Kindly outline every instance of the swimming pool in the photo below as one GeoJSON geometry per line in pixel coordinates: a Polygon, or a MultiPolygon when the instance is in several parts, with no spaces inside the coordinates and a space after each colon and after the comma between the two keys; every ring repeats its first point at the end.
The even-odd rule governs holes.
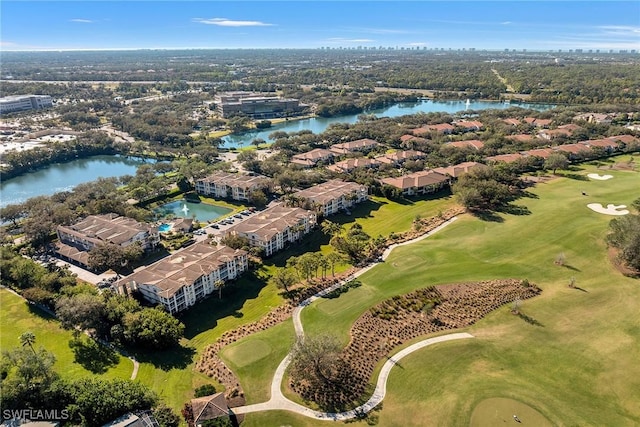
{"type": "Polygon", "coordinates": [[[167,223],[162,223],[158,228],[159,231],[162,232],[166,232],[172,229],[172,225],[167,223]]]}

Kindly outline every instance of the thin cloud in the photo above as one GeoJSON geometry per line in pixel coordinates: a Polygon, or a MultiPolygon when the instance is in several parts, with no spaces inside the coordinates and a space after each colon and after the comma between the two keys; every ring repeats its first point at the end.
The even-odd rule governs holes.
{"type": "Polygon", "coordinates": [[[604,32],[604,34],[620,36],[627,36],[640,37],[640,27],[632,26],[618,26],[613,25],[609,26],[602,26],[596,27],[600,30],[604,32]]]}
{"type": "Polygon", "coordinates": [[[416,46],[418,47],[427,46],[427,43],[423,42],[411,42],[413,43],[408,43],[408,46],[416,46]]]}
{"type": "Polygon", "coordinates": [[[508,25],[512,24],[512,21],[505,21],[500,23],[502,24],[500,25],[508,25]]]}
{"type": "Polygon", "coordinates": [[[275,24],[266,23],[258,21],[233,20],[225,18],[213,18],[209,19],[199,18],[195,18],[191,21],[195,22],[209,25],[213,25],[227,27],[240,27],[263,26],[272,26],[275,24]]]}
{"type": "Polygon", "coordinates": [[[13,42],[4,41],[0,41],[0,47],[15,47],[19,45],[13,42]]]}
{"type": "Polygon", "coordinates": [[[337,37],[335,38],[331,38],[327,39],[328,42],[335,43],[371,43],[375,42],[375,40],[369,39],[353,39],[341,38],[337,37]]]}
{"type": "Polygon", "coordinates": [[[83,23],[93,23],[94,21],[87,19],[71,19],[70,22],[83,23]]]}

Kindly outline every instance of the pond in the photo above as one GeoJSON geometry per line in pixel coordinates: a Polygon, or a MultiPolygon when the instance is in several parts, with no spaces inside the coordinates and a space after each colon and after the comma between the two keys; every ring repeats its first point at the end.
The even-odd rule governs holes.
{"type": "Polygon", "coordinates": [[[179,200],[167,203],[156,208],[152,211],[160,218],[176,217],[179,218],[194,218],[202,222],[214,220],[233,211],[232,209],[216,205],[213,205],[205,203],[196,203],[185,200],[179,200]]]}

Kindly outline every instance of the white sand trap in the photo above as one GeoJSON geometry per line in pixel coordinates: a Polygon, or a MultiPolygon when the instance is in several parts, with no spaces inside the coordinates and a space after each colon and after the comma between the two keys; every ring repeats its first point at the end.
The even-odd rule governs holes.
{"type": "Polygon", "coordinates": [[[613,176],[611,175],[601,175],[594,173],[589,173],[587,176],[592,179],[597,180],[607,180],[613,178],[613,176]]]}
{"type": "Polygon", "coordinates": [[[625,209],[628,206],[624,205],[620,205],[608,204],[605,209],[602,204],[598,203],[592,203],[587,205],[587,207],[594,211],[602,214],[611,215],[617,215],[615,216],[625,215],[629,214],[629,211],[625,209]],[[623,210],[617,210],[621,208],[623,210]]]}

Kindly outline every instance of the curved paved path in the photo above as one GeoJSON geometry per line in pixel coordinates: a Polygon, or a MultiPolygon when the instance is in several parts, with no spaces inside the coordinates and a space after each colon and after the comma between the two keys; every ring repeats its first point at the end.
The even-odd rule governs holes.
{"type": "MultiPolygon", "coordinates": [[[[282,384],[287,368],[291,361],[291,354],[287,355],[278,366],[274,375],[271,385],[271,397],[267,402],[231,408],[234,413],[239,414],[272,410],[286,410],[319,420],[329,420],[334,421],[352,419],[368,412],[381,403],[385,396],[387,380],[392,368],[404,357],[416,351],[433,344],[455,340],[473,338],[473,335],[466,333],[453,333],[441,336],[425,339],[407,347],[389,358],[383,366],[378,376],[375,389],[370,399],[364,404],[348,411],[337,413],[332,413],[316,411],[294,402],[285,397],[282,392],[282,384]]],[[[301,313],[303,309],[314,301],[322,297],[368,271],[379,263],[374,263],[361,269],[341,282],[321,291],[300,303],[294,310],[293,315],[294,328],[298,339],[304,339],[304,332],[301,320],[301,313]]],[[[416,242],[426,238],[455,221],[458,217],[454,217],[441,225],[417,238],[406,242],[391,245],[383,253],[381,260],[385,260],[394,248],[416,242]]]]}

